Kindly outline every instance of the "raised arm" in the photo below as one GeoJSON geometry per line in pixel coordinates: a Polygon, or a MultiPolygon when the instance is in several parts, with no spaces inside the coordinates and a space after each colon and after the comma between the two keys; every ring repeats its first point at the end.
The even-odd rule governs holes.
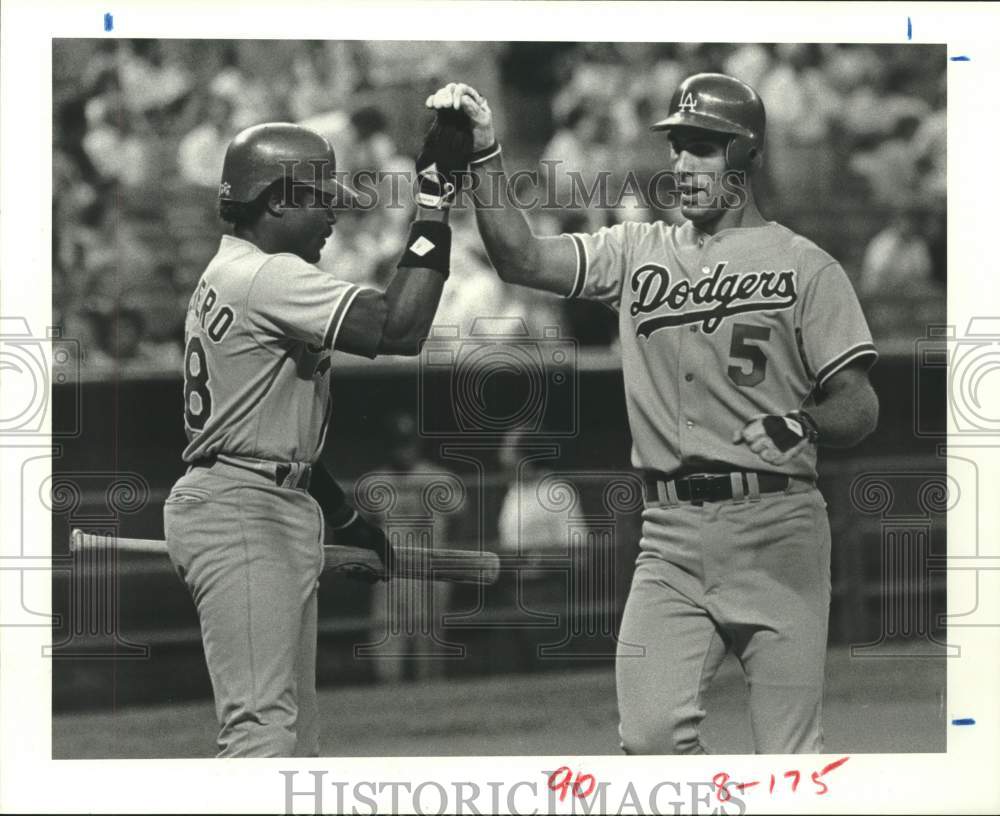
{"type": "Polygon", "coordinates": [[[389,286],[384,292],[368,289],[358,294],[346,315],[335,345],[336,349],[369,357],[381,354],[411,356],[418,355],[421,342],[428,334],[438,307],[444,283],[449,273],[451,233],[448,223],[448,210],[454,198],[453,171],[464,168],[471,142],[471,134],[468,123],[461,119],[461,130],[438,116],[428,132],[416,163],[419,184],[417,216],[411,227],[404,252],[389,286]]]}
{"type": "Polygon", "coordinates": [[[508,179],[505,173],[500,147],[496,140],[492,116],[487,100],[472,87],[462,83],[451,83],[426,99],[426,107],[437,110],[462,110],[472,122],[473,152],[471,170],[475,174],[478,194],[474,195],[477,222],[488,255],[500,278],[504,281],[567,296],[574,288],[578,266],[577,250],[572,240],[566,236],[546,237],[534,235],[524,214],[511,199],[508,179]]]}
{"type": "Polygon", "coordinates": [[[335,345],[337,350],[369,357],[380,355],[416,356],[419,352],[420,343],[428,334],[437,310],[448,271],[450,247],[450,229],[447,223],[447,211],[424,211],[422,207],[411,228],[406,250],[392,279],[384,292],[371,289],[363,290],[355,299],[346,315],[335,345]],[[408,265],[406,261],[424,260],[413,251],[414,244],[421,250],[421,240],[435,244],[443,265],[433,267],[408,265]]]}

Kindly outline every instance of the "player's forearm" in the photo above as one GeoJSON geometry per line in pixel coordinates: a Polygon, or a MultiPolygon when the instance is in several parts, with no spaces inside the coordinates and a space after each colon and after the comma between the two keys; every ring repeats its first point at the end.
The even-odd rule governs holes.
{"type": "Polygon", "coordinates": [[[417,269],[398,271],[386,292],[387,314],[378,353],[391,355],[414,356],[418,354],[420,342],[427,337],[438,307],[445,279],[435,270],[417,269]]]}
{"type": "Polygon", "coordinates": [[[333,528],[340,528],[351,522],[356,515],[354,508],[347,502],[347,497],[322,462],[318,462],[313,465],[308,491],[320,506],[327,522],[333,528]]]}
{"type": "Polygon", "coordinates": [[[475,197],[477,223],[488,257],[501,279],[507,282],[530,286],[535,278],[540,253],[538,243],[524,214],[511,199],[508,178],[504,171],[502,157],[498,155],[474,168],[477,179],[477,192],[475,197]]]}
{"type": "Polygon", "coordinates": [[[839,448],[850,447],[858,443],[874,431],[878,421],[879,403],[875,391],[865,377],[853,387],[841,389],[829,394],[820,404],[807,408],[808,414],[814,418],[819,430],[820,445],[839,448]]]}
{"type": "MultiPolygon", "coordinates": [[[[416,356],[419,352],[420,342],[427,337],[439,304],[446,276],[439,269],[418,267],[408,267],[397,270],[384,295],[386,314],[378,353],[407,356],[416,356]]],[[[447,225],[447,210],[427,210],[420,208],[417,221],[432,221],[447,225]]]]}

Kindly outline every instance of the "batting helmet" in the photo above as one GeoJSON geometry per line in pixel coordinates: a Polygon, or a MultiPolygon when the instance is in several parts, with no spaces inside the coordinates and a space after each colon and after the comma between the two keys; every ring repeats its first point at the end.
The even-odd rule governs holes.
{"type": "Polygon", "coordinates": [[[218,197],[223,201],[247,203],[253,201],[274,182],[284,180],[313,187],[331,195],[338,206],[349,206],[355,196],[354,191],[336,179],[336,159],[332,146],[323,136],[307,128],[289,123],[266,123],[247,128],[239,133],[227,147],[218,197]]]}
{"type": "Polygon", "coordinates": [[[733,169],[747,169],[763,148],[765,129],[765,112],[763,102],[755,90],[744,82],[728,75],[713,73],[702,73],[686,78],[674,93],[670,103],[668,117],[650,127],[654,131],[668,131],[676,127],[693,127],[732,135],[726,150],[727,166],[733,169]]]}

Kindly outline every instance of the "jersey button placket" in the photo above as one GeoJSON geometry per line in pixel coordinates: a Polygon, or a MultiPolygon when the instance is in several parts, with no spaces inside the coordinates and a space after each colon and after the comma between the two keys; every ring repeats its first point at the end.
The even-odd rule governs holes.
{"type": "MultiPolygon", "coordinates": [[[[678,389],[680,393],[680,413],[679,420],[684,424],[680,436],[682,441],[681,450],[682,456],[688,453],[694,448],[689,441],[690,434],[698,426],[692,413],[698,403],[693,385],[695,378],[694,372],[697,364],[697,341],[682,334],[679,340],[680,349],[678,373],[679,377],[678,389]]],[[[697,333],[697,324],[692,324],[690,329],[697,333]]],[[[692,284],[698,282],[692,279],[692,284]]]]}
{"type": "MultiPolygon", "coordinates": [[[[693,406],[698,404],[695,373],[698,346],[693,337],[688,343],[681,338],[681,366],[680,371],[684,372],[681,388],[682,395],[681,402],[681,419],[684,423],[684,427],[689,433],[695,430],[697,424],[694,418],[688,414],[687,405],[693,406]]],[[[702,276],[710,275],[712,268],[706,257],[711,243],[711,237],[707,238],[703,235],[699,235],[697,242],[699,250],[698,268],[702,276]]],[[[689,332],[696,335],[699,331],[698,323],[689,325],[689,332]]],[[[682,445],[682,455],[687,453],[687,445],[682,445]]],[[[700,278],[696,278],[691,281],[692,286],[696,284],[700,278]]],[[[686,436],[682,433],[681,438],[686,441],[686,436]]]]}

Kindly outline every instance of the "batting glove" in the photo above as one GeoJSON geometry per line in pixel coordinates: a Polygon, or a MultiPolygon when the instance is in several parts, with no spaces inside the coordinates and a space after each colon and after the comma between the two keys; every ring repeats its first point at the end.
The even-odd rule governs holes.
{"type": "Polygon", "coordinates": [[[761,415],[754,418],[741,429],[734,433],[733,442],[737,444],[745,443],[764,461],[772,465],[783,465],[799,454],[809,445],[818,443],[819,431],[815,421],[806,411],[796,411],[785,415],[761,415]]]}
{"type": "Polygon", "coordinates": [[[470,120],[463,112],[451,109],[437,110],[416,160],[418,183],[416,201],[419,206],[436,209],[446,209],[453,204],[456,190],[461,188],[462,180],[461,175],[467,170],[472,153],[472,128],[470,120]]]}
{"type": "Polygon", "coordinates": [[[383,575],[378,575],[366,569],[359,569],[359,576],[373,584],[380,580],[388,580],[393,567],[392,562],[393,554],[392,549],[383,530],[367,521],[355,511],[352,518],[345,524],[339,527],[329,526],[333,545],[360,548],[375,552],[383,563],[383,575]]]}

